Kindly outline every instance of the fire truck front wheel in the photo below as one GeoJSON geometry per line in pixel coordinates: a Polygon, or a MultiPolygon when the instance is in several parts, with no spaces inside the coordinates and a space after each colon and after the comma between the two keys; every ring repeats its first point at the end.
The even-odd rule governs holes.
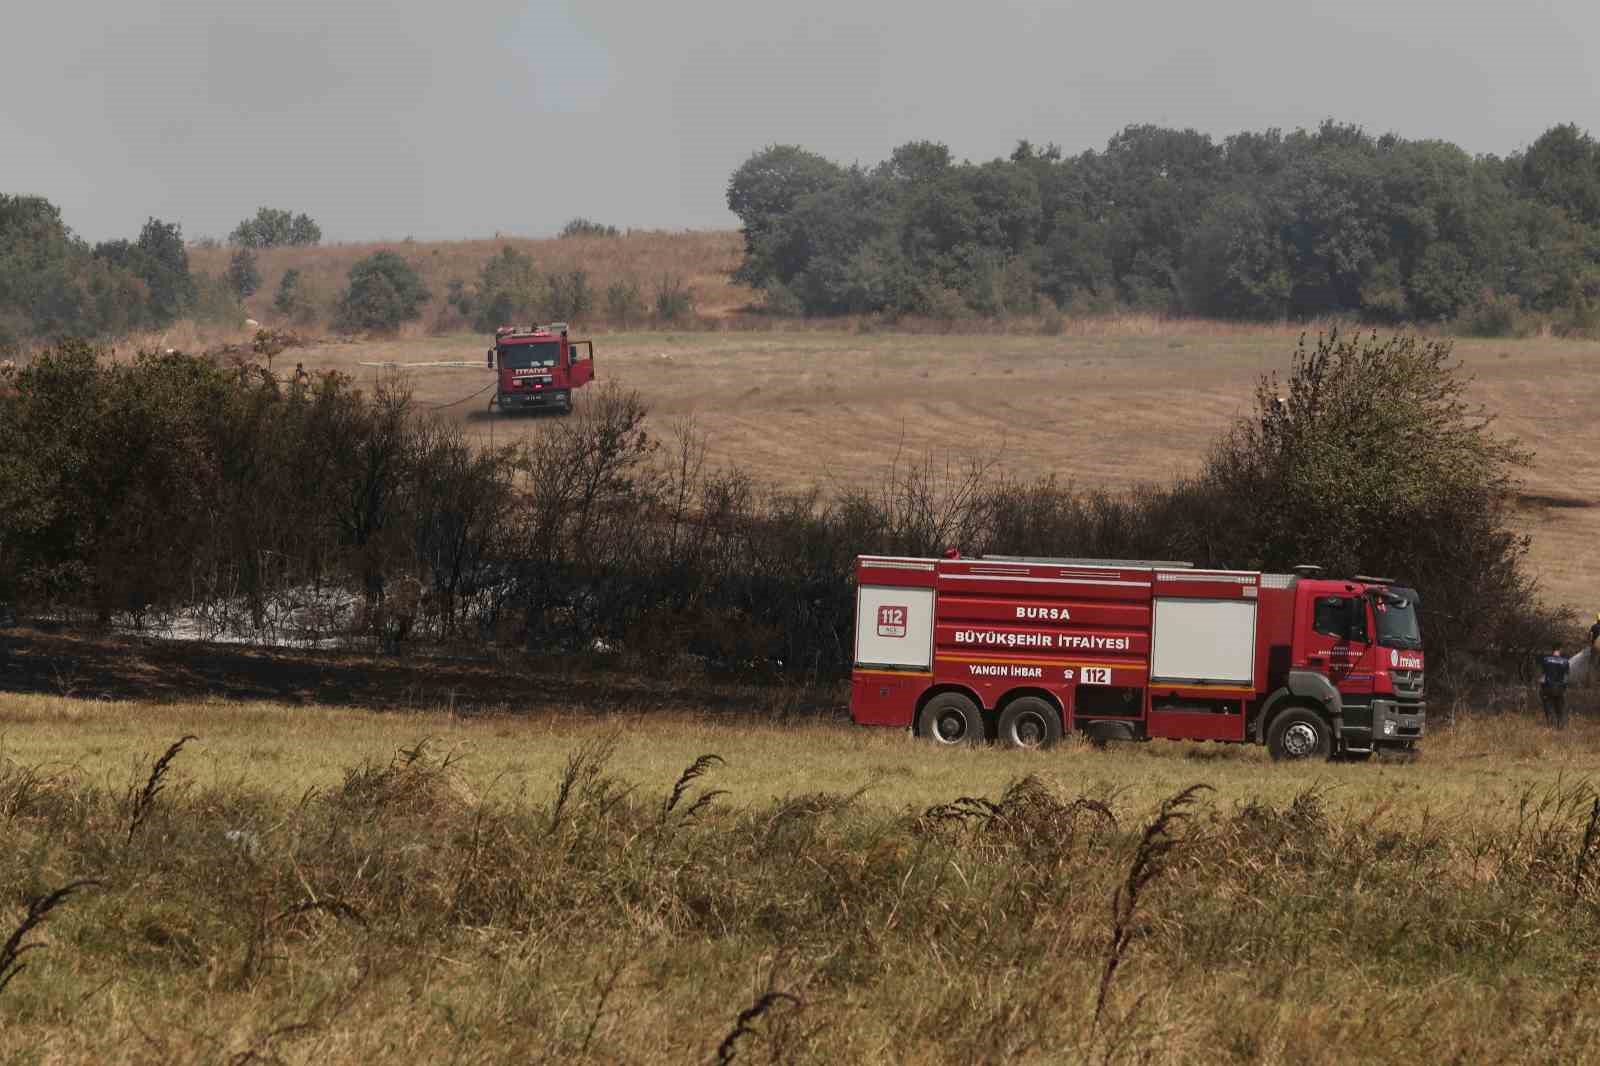
{"type": "Polygon", "coordinates": [[[958,692],[947,692],[935,696],[924,706],[918,717],[918,735],[938,746],[952,747],[977,744],[985,741],[985,732],[980,710],[972,700],[958,692]]]}
{"type": "Polygon", "coordinates": [[[1048,748],[1061,739],[1061,718],[1055,707],[1045,700],[1035,697],[1020,697],[1008,703],[1000,714],[997,731],[1000,741],[1011,747],[1025,749],[1048,748]]]}
{"type": "Polygon", "coordinates": [[[1326,720],[1314,710],[1302,707],[1291,707],[1281,712],[1272,720],[1267,733],[1267,744],[1270,756],[1275,760],[1328,759],[1332,751],[1332,731],[1326,720]]]}

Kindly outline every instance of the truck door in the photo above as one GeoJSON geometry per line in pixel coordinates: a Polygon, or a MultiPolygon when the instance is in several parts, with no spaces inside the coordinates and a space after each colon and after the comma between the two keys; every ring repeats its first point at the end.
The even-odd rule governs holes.
{"type": "Polygon", "coordinates": [[[1314,593],[1308,618],[1303,622],[1301,649],[1306,668],[1325,672],[1340,693],[1344,709],[1344,726],[1347,733],[1355,732],[1354,739],[1360,747],[1371,732],[1371,705],[1374,688],[1375,655],[1366,598],[1354,592],[1314,593]]]}
{"type": "Polygon", "coordinates": [[[574,341],[569,344],[570,372],[570,386],[574,388],[587,384],[594,379],[594,365],[592,341],[574,341]]]}

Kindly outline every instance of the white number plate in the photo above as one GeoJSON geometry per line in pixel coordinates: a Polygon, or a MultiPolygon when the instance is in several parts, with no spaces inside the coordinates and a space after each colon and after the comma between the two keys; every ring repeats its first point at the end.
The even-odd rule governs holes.
{"type": "Polygon", "coordinates": [[[1086,667],[1081,670],[1080,683],[1088,685],[1111,685],[1111,669],[1104,667],[1086,667]]]}

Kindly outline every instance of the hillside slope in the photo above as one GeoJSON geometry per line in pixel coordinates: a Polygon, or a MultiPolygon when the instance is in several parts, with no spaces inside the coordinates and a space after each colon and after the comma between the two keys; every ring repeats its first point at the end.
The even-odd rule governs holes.
{"type": "MultiPolygon", "coordinates": [[[[615,238],[583,237],[542,239],[500,238],[446,242],[399,241],[264,249],[256,251],[261,286],[245,303],[251,316],[262,322],[274,322],[273,300],[285,271],[299,269],[325,320],[352,264],[376,251],[389,250],[403,257],[418,270],[433,296],[424,313],[424,326],[436,322],[445,309],[450,281],[459,280],[470,289],[484,264],[507,246],[529,255],[542,274],[584,269],[602,307],[606,287],[618,280],[637,282],[647,300],[662,277],[670,277],[691,286],[699,314],[715,316],[745,305],[754,297],[750,290],[732,284],[729,275],[738,264],[742,246],[740,235],[732,231],[635,231],[615,238]]],[[[227,270],[234,248],[190,248],[191,270],[219,276],[227,270]]]]}

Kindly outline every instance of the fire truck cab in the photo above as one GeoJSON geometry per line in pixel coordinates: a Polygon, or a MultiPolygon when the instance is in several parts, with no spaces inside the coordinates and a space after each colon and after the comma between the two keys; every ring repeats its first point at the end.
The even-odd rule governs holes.
{"type": "Polygon", "coordinates": [[[1183,739],[1266,744],[1275,759],[1364,758],[1383,748],[1410,749],[1425,731],[1424,662],[1414,591],[1383,578],[1322,579],[1313,566],[1288,574],[1198,569],[1186,563],[998,557],[929,559],[864,556],[857,559],[856,643],[851,706],[856,723],[907,728],[938,745],[958,745],[992,740],[1022,748],[1045,747],[1071,732],[1103,740],[1183,739]]]}
{"type": "Polygon", "coordinates": [[[541,326],[536,324],[503,326],[495,331],[495,345],[487,350],[487,367],[497,373],[496,392],[489,405],[503,413],[549,408],[565,414],[572,411],[572,391],[594,380],[595,367],[592,341],[569,339],[567,322],[556,322],[541,326]]]}

